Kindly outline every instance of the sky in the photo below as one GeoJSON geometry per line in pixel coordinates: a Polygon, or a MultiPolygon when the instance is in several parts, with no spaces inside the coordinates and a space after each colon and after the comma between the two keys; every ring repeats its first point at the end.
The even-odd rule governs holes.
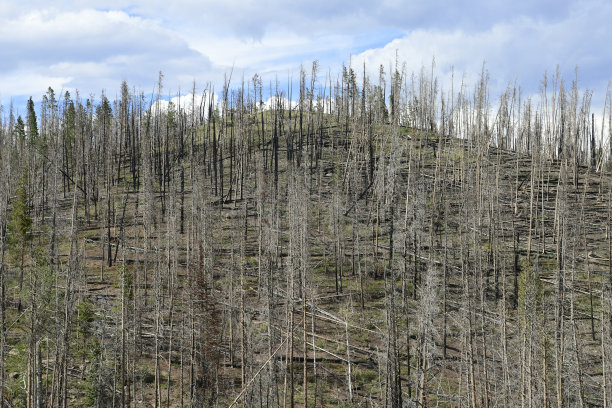
{"type": "Polygon", "coordinates": [[[103,90],[111,99],[119,94],[121,80],[146,93],[155,89],[160,71],[164,74],[164,93],[190,93],[194,83],[200,93],[209,82],[218,88],[231,73],[233,81],[249,80],[257,72],[266,84],[278,79],[281,84],[298,77],[301,64],[309,71],[313,60],[319,60],[319,76],[337,75],[343,64],[351,64],[360,72],[365,61],[368,72],[376,74],[380,65],[391,67],[397,57],[408,73],[430,68],[435,59],[435,72],[444,86],[451,74],[474,84],[484,65],[489,73],[493,99],[516,79],[526,94],[537,94],[544,72],[553,73],[558,65],[567,82],[574,80],[577,67],[579,88],[594,90],[593,103],[603,103],[608,82],[612,77],[612,2],[601,0],[516,0],[512,1],[490,0],[455,1],[445,0],[352,0],[317,0],[288,2],[284,0],[145,0],[23,0],[0,0],[0,103],[6,108],[12,101],[18,111],[25,111],[25,100],[31,96],[37,101],[51,86],[57,93],[78,90],[82,97],[99,96],[103,90]]]}

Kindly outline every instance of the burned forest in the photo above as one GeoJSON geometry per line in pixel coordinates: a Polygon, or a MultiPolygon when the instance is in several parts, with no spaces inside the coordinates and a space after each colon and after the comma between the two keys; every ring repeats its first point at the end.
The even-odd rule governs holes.
{"type": "Polygon", "coordinates": [[[288,81],[227,76],[222,87],[194,83],[191,92],[175,97],[165,87],[162,73],[151,94],[121,83],[114,98],[104,91],[97,96],[49,90],[29,100],[23,113],[5,106],[0,121],[0,407],[53,407],[525,407],[612,406],[612,94],[607,90],[604,106],[592,106],[593,94],[557,73],[543,76],[538,94],[526,94],[515,83],[494,96],[485,69],[475,83],[435,77],[433,66],[411,74],[398,64],[377,68],[375,77],[348,65],[336,73],[323,73],[316,62],[288,81]]]}

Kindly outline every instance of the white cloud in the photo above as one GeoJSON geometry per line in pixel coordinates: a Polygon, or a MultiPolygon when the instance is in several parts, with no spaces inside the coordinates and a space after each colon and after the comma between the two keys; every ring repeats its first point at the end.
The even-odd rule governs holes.
{"type": "Polygon", "coordinates": [[[75,11],[42,10],[30,12],[4,22],[0,27],[0,46],[11,46],[10,54],[18,55],[23,62],[70,61],[87,61],[104,59],[117,54],[136,54],[160,49],[173,54],[183,52],[188,49],[187,44],[176,35],[160,26],[155,21],[132,17],[121,11],[101,11],[90,9],[75,11]]]}
{"type": "Polygon", "coordinates": [[[191,93],[183,95],[177,95],[168,99],[162,97],[153,102],[149,109],[155,114],[158,112],[167,112],[171,103],[173,104],[175,109],[179,107],[184,110],[187,114],[191,114],[194,106],[195,108],[195,114],[203,118],[207,118],[208,116],[209,107],[211,103],[214,109],[219,101],[217,93],[211,92],[209,88],[200,93],[196,94],[191,93]]]}
{"type": "Polygon", "coordinates": [[[66,89],[68,83],[73,79],[70,77],[55,76],[45,75],[34,72],[17,72],[10,75],[4,75],[0,76],[0,89],[3,97],[10,97],[14,95],[39,95],[50,87],[56,90],[66,89]]]}
{"type": "Polygon", "coordinates": [[[58,83],[57,77],[63,79],[61,86],[79,89],[86,93],[93,92],[98,93],[103,89],[117,89],[122,79],[127,79],[130,83],[146,89],[156,84],[159,70],[166,72],[167,86],[176,90],[180,85],[176,79],[188,71],[192,80],[211,71],[211,64],[206,56],[189,47],[188,43],[177,34],[163,27],[157,20],[131,16],[123,11],[103,11],[91,9],[64,11],[56,9],[42,9],[7,18],[0,18],[0,47],[4,54],[0,62],[0,75],[5,78],[18,78],[33,75],[41,80],[29,82],[29,86],[21,87],[3,85],[0,92],[3,96],[16,95],[42,94],[48,87],[58,83]],[[37,88],[43,78],[51,78],[43,87],[37,88]]]}
{"type": "Polygon", "coordinates": [[[200,88],[211,82],[219,90],[227,73],[234,67],[234,78],[244,75],[248,81],[254,73],[264,74],[264,88],[277,79],[282,87],[291,76],[296,81],[302,62],[307,68],[314,59],[320,60],[320,75],[337,74],[339,68],[353,53],[352,64],[357,68],[364,60],[375,77],[380,63],[387,69],[395,61],[396,50],[410,73],[428,67],[435,55],[437,71],[446,77],[454,65],[457,79],[465,72],[471,82],[478,76],[484,60],[495,86],[500,90],[517,76],[524,87],[536,91],[544,70],[552,71],[559,63],[569,78],[577,64],[581,69],[584,86],[605,87],[612,58],[608,43],[611,33],[608,22],[612,19],[612,6],[603,0],[555,0],[529,1],[478,0],[454,2],[443,0],[416,1],[386,0],[379,2],[356,0],[349,5],[343,0],[315,0],[308,2],[286,2],[282,0],[228,0],[223,2],[208,0],[107,0],[101,8],[100,1],[84,0],[28,1],[28,10],[20,3],[10,0],[0,2],[0,94],[6,103],[6,97],[44,93],[48,86],[80,89],[82,94],[98,93],[104,88],[110,96],[118,91],[122,79],[146,92],[154,91],[159,70],[164,71],[164,93],[190,92],[194,79],[200,88]],[[34,78],[26,83],[18,78],[34,78]]]}
{"type": "Polygon", "coordinates": [[[443,30],[435,28],[414,30],[402,37],[394,40],[383,47],[366,50],[353,58],[353,66],[361,67],[364,61],[371,73],[376,73],[380,64],[388,71],[398,56],[400,64],[406,63],[408,73],[419,72],[424,65],[428,70],[435,56],[436,73],[447,79],[454,67],[455,78],[461,78],[464,73],[468,83],[473,85],[479,76],[483,62],[490,75],[493,97],[503,91],[508,83],[518,77],[518,83],[528,92],[536,92],[546,71],[550,74],[559,66],[568,83],[574,80],[574,68],[579,66],[579,86],[594,89],[601,95],[605,96],[605,84],[610,77],[609,70],[601,68],[612,65],[612,53],[609,48],[607,31],[594,30],[590,27],[605,27],[612,16],[612,5],[592,1],[573,8],[565,18],[548,21],[521,16],[510,22],[501,22],[482,30],[467,30],[463,29],[443,30]]]}
{"type": "Polygon", "coordinates": [[[204,118],[208,117],[208,111],[212,101],[213,109],[218,101],[218,95],[208,89],[207,89],[201,93],[196,94],[190,93],[185,95],[181,95],[171,98],[171,102],[176,106],[179,106],[188,113],[191,113],[194,106],[196,114],[201,113],[204,118]]]}

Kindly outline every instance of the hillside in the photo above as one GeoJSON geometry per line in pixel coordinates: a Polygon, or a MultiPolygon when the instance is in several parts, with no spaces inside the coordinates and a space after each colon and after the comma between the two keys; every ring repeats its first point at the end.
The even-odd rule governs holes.
{"type": "Polygon", "coordinates": [[[412,78],[398,71],[373,85],[366,79],[359,85],[352,70],[345,71],[336,83],[318,84],[316,64],[310,74],[303,73],[296,106],[289,108],[280,90],[265,108],[260,78],[233,89],[228,82],[219,102],[212,100],[196,110],[150,103],[123,84],[120,99],[76,100],[67,93],[58,99],[50,88],[37,112],[32,102],[25,119],[9,117],[0,133],[1,319],[0,371],[4,406],[27,407],[337,406],[354,407],[449,406],[611,406],[612,186],[606,128],[597,129],[588,105],[579,103],[578,91],[558,89],[540,104],[513,98],[510,88],[493,111],[484,78],[472,94],[438,92],[436,78],[412,78]]]}

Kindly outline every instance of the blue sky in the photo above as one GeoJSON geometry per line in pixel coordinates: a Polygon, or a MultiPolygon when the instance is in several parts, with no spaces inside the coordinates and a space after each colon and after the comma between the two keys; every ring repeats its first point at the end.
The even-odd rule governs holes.
{"type": "Polygon", "coordinates": [[[492,0],[460,1],[437,0],[417,1],[312,0],[307,2],[287,2],[283,0],[238,1],[164,0],[112,0],[104,2],[88,0],[27,1],[3,0],[0,5],[0,101],[6,108],[12,99],[18,110],[23,111],[23,101],[31,95],[38,101],[49,85],[57,91],[78,89],[81,96],[99,95],[103,89],[110,98],[117,94],[122,80],[147,93],[155,87],[160,69],[164,74],[165,93],[190,92],[195,79],[199,92],[209,83],[220,85],[233,66],[234,78],[251,78],[255,72],[263,75],[265,85],[277,77],[282,84],[290,74],[297,77],[301,63],[308,68],[313,59],[319,60],[321,75],[338,72],[342,64],[350,61],[360,69],[364,60],[370,72],[377,72],[379,64],[389,67],[397,54],[409,72],[419,72],[422,66],[430,67],[433,56],[436,62],[435,72],[443,85],[454,67],[455,78],[465,77],[472,84],[480,73],[484,61],[490,74],[493,100],[515,78],[527,94],[536,93],[545,71],[553,72],[558,64],[568,83],[574,79],[574,70],[579,67],[579,87],[594,90],[593,102],[603,101],[608,81],[612,78],[612,3],[601,0],[565,1],[492,0]]]}

